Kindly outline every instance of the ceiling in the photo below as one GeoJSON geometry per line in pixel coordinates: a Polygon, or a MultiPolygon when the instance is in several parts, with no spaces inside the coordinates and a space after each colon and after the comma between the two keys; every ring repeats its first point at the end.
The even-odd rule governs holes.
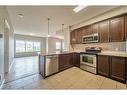
{"type": "Polygon", "coordinates": [[[14,31],[16,34],[31,35],[39,36],[43,37],[47,36],[48,32],[48,22],[47,18],[51,18],[50,23],[49,29],[50,35],[55,35],[55,33],[56,31],[61,29],[62,28],[62,24],[66,24],[63,26],[65,27],[81,22],[81,21],[89,19],[93,17],[101,14],[105,12],[113,9],[119,6],[89,6],[77,13],[76,13],[72,10],[77,6],[7,6],[8,11],[12,22],[13,28],[14,26],[14,31]],[[21,18],[17,15],[19,14],[23,14],[24,16],[25,17],[21,18]]]}

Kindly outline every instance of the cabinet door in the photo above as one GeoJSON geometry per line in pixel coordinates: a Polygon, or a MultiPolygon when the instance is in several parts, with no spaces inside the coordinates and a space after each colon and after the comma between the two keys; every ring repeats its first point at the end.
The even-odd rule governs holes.
{"type": "Polygon", "coordinates": [[[84,28],[83,26],[82,35],[83,36],[84,36],[92,34],[91,27],[92,26],[85,26],[84,28]]]}
{"type": "Polygon", "coordinates": [[[74,64],[71,63],[71,54],[60,54],[59,57],[59,71],[61,71],[70,67],[74,64]]]}
{"type": "Polygon", "coordinates": [[[115,18],[110,20],[110,31],[109,29],[110,33],[109,31],[110,35],[110,41],[112,42],[123,41],[124,39],[124,17],[123,16],[121,17],[115,18]]]}
{"type": "Polygon", "coordinates": [[[125,17],[125,38],[127,41],[127,14],[125,17]]]}
{"type": "Polygon", "coordinates": [[[71,31],[70,36],[70,43],[72,44],[76,44],[77,43],[76,38],[76,30],[72,30],[74,31],[71,31]]]}
{"type": "Polygon", "coordinates": [[[73,56],[73,65],[77,67],[80,67],[80,53],[74,53],[73,56]]]}
{"type": "Polygon", "coordinates": [[[113,78],[124,82],[125,80],[125,58],[121,57],[111,57],[110,70],[110,77],[112,77],[113,78]]]}
{"type": "Polygon", "coordinates": [[[82,28],[81,28],[77,29],[77,30],[75,34],[76,36],[77,44],[81,44],[82,42],[82,28]]]}
{"type": "Polygon", "coordinates": [[[95,24],[91,25],[91,33],[93,34],[98,33],[98,24],[95,24]]]}
{"type": "Polygon", "coordinates": [[[109,75],[109,58],[110,57],[101,55],[99,56],[98,57],[98,74],[100,74],[108,77],[109,75]]]}
{"type": "Polygon", "coordinates": [[[99,42],[109,42],[109,21],[105,21],[100,23],[99,24],[99,42]]]}
{"type": "Polygon", "coordinates": [[[61,54],[59,56],[59,71],[63,71],[62,70],[66,69],[66,62],[65,55],[61,54]]]}

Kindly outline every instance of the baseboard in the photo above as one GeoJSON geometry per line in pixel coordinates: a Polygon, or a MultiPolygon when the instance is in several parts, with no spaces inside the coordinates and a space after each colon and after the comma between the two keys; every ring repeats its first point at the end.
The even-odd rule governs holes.
{"type": "Polygon", "coordinates": [[[0,87],[0,89],[2,89],[5,81],[5,79],[4,79],[1,84],[0,87]]]}
{"type": "Polygon", "coordinates": [[[12,67],[14,63],[14,58],[10,66],[9,67],[9,72],[10,72],[12,67]]]}

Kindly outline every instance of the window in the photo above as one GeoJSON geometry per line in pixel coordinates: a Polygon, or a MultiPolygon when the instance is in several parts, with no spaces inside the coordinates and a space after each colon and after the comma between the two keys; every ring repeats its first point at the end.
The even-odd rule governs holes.
{"type": "Polygon", "coordinates": [[[33,52],[33,42],[29,41],[26,41],[26,52],[33,52]]]}
{"type": "Polygon", "coordinates": [[[62,43],[62,49],[64,50],[65,49],[65,45],[63,41],[62,43]]]}
{"type": "Polygon", "coordinates": [[[20,40],[16,40],[16,53],[23,52],[40,52],[40,42],[26,41],[20,40]]]}
{"type": "Polygon", "coordinates": [[[56,42],[56,49],[61,49],[61,42],[56,42]]]}
{"type": "Polygon", "coordinates": [[[16,43],[16,52],[25,52],[25,41],[19,40],[17,40],[16,43]]]}
{"type": "Polygon", "coordinates": [[[40,51],[40,42],[34,42],[34,45],[33,50],[36,51],[40,51]]]}

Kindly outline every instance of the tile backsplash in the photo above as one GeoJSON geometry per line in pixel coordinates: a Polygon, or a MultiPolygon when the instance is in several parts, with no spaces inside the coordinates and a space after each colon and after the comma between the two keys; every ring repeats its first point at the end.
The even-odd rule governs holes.
{"type": "Polygon", "coordinates": [[[70,47],[70,51],[84,51],[86,47],[100,47],[103,49],[101,50],[110,51],[126,51],[126,42],[112,42],[110,43],[97,43],[83,44],[79,44],[71,45],[70,47]]]}

